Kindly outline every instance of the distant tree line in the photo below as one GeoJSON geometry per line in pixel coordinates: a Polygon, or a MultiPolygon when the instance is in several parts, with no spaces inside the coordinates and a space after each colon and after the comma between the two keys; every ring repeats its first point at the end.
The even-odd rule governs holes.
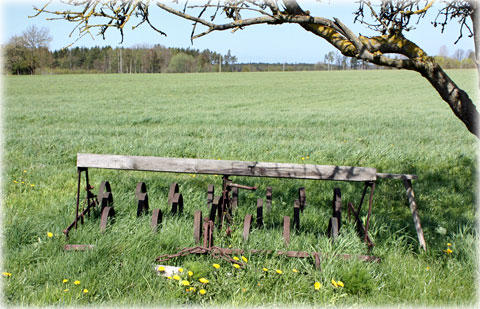
{"type": "MultiPolygon", "coordinates": [[[[313,64],[303,63],[237,63],[237,57],[231,54],[230,50],[224,55],[207,49],[202,51],[188,48],[172,48],[159,45],[137,45],[129,48],[119,47],[113,48],[109,46],[88,48],[84,47],[77,47],[51,51],[47,48],[51,40],[46,28],[41,29],[31,26],[20,35],[12,37],[2,49],[4,57],[4,72],[8,74],[50,74],[73,73],[181,73],[204,72],[247,72],[270,71],[297,71],[386,69],[354,58],[347,57],[338,52],[331,51],[324,55],[324,61],[313,64]]],[[[435,60],[443,67],[448,69],[461,68],[475,68],[474,52],[457,49],[450,58],[446,47],[442,46],[435,60]]]]}

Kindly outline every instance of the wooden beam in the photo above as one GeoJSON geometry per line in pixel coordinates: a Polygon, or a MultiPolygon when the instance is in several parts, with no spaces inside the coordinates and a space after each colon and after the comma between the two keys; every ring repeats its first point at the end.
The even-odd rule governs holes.
{"type": "Polygon", "coordinates": [[[77,167],[82,168],[95,168],[163,172],[180,173],[207,174],[211,174],[235,176],[246,176],[280,178],[288,178],[322,180],[349,181],[375,181],[377,177],[376,169],[365,167],[337,166],[305,164],[277,163],[221,160],[192,159],[186,158],[171,158],[139,156],[108,155],[100,154],[83,154],[79,153],[77,156],[77,167]]]}
{"type": "Polygon", "coordinates": [[[376,176],[381,179],[390,179],[409,180],[414,180],[418,179],[418,176],[413,174],[400,174],[382,173],[377,173],[376,176]]]}

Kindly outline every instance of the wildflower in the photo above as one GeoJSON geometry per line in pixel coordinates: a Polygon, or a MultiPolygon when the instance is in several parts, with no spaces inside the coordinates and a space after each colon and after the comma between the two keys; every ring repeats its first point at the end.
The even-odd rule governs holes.
{"type": "Polygon", "coordinates": [[[264,272],[268,272],[268,268],[265,268],[264,266],[263,270],[264,272]]]}
{"type": "Polygon", "coordinates": [[[235,261],[239,261],[240,259],[238,257],[234,256],[233,258],[235,261]]]}
{"type": "Polygon", "coordinates": [[[448,254],[450,254],[454,252],[449,248],[443,251],[448,254]]]}
{"type": "Polygon", "coordinates": [[[314,285],[314,289],[316,290],[320,290],[321,286],[321,283],[319,282],[315,282],[314,285]]]}
{"type": "Polygon", "coordinates": [[[193,272],[192,271],[188,271],[188,275],[189,277],[193,276],[193,272]]]}
{"type": "Polygon", "coordinates": [[[183,268],[179,268],[178,270],[181,274],[183,272],[183,268]]]}
{"type": "Polygon", "coordinates": [[[216,269],[219,269],[220,267],[220,265],[215,263],[214,265],[213,263],[213,267],[216,269]]]}
{"type": "Polygon", "coordinates": [[[426,269],[428,272],[430,270],[430,266],[427,266],[426,269]]]}
{"type": "Polygon", "coordinates": [[[23,170],[23,173],[27,173],[27,170],[23,170]]]}
{"type": "Polygon", "coordinates": [[[63,290],[64,292],[68,292],[70,290],[68,288],[63,290]]]}
{"type": "Polygon", "coordinates": [[[13,179],[13,183],[18,184],[18,181],[14,180],[13,179]]]}
{"type": "Polygon", "coordinates": [[[298,273],[298,270],[294,268],[293,270],[292,268],[292,272],[297,273],[298,273]]]}
{"type": "Polygon", "coordinates": [[[158,266],[157,271],[161,272],[165,272],[165,270],[166,270],[164,266],[158,266]]]}
{"type": "Polygon", "coordinates": [[[81,282],[79,280],[75,280],[77,281],[74,281],[74,285],[79,285],[81,282]]]}
{"type": "Polygon", "coordinates": [[[166,276],[168,277],[166,278],[171,280],[173,278],[170,276],[166,276]]]}
{"type": "Polygon", "coordinates": [[[88,291],[87,289],[83,289],[83,293],[85,294],[89,292],[88,291]]]}
{"type": "Polygon", "coordinates": [[[22,180],[21,184],[25,184],[24,180],[23,182],[22,180]]]}
{"type": "Polygon", "coordinates": [[[451,243],[447,243],[448,248],[449,247],[453,245],[451,243]]]}
{"type": "Polygon", "coordinates": [[[36,185],[34,184],[30,184],[31,187],[34,187],[36,185]]]}
{"type": "Polygon", "coordinates": [[[193,292],[197,290],[193,287],[190,287],[186,289],[186,292],[193,292]]]}
{"type": "Polygon", "coordinates": [[[283,274],[283,271],[278,269],[276,271],[277,274],[283,274]]]}
{"type": "Polygon", "coordinates": [[[204,284],[210,283],[209,282],[209,280],[205,278],[200,278],[199,281],[200,282],[204,284]]]}
{"type": "Polygon", "coordinates": [[[248,259],[246,257],[242,256],[241,255],[242,260],[246,263],[248,262],[248,259]]]}
{"type": "Polygon", "coordinates": [[[206,294],[206,290],[204,289],[200,289],[199,292],[199,294],[203,295],[206,294]]]}
{"type": "Polygon", "coordinates": [[[307,161],[310,157],[308,156],[306,156],[307,161]]]}
{"type": "Polygon", "coordinates": [[[66,279],[62,279],[64,280],[61,282],[66,283],[70,280],[66,279]]]}
{"type": "Polygon", "coordinates": [[[304,158],[303,156],[301,159],[302,161],[306,159],[304,158]]]}
{"type": "Polygon", "coordinates": [[[53,233],[51,232],[47,232],[47,236],[48,238],[52,238],[53,237],[53,233]]]}
{"type": "Polygon", "coordinates": [[[331,281],[332,285],[336,288],[338,287],[338,283],[333,279],[331,281]]]}
{"type": "Polygon", "coordinates": [[[244,293],[248,290],[246,288],[242,288],[242,292],[244,293]]]}
{"type": "Polygon", "coordinates": [[[11,277],[12,274],[8,272],[2,272],[2,275],[5,277],[11,277]]]}
{"type": "Polygon", "coordinates": [[[238,264],[233,264],[233,267],[239,269],[240,267],[240,265],[238,264]]]}
{"type": "Polygon", "coordinates": [[[182,280],[181,283],[183,286],[189,286],[190,284],[190,282],[186,280],[182,280]]]}
{"type": "Polygon", "coordinates": [[[337,281],[337,285],[341,287],[344,287],[344,283],[341,281],[337,281]]]}
{"type": "Polygon", "coordinates": [[[175,275],[171,278],[178,281],[182,278],[179,277],[181,276],[175,275]]]}

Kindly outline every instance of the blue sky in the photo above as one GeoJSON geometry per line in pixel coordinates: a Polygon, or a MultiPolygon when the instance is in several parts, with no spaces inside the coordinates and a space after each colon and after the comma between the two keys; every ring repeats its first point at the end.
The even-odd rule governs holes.
{"type": "MultiPolygon", "coordinates": [[[[167,37],[162,36],[145,25],[134,31],[126,30],[123,46],[128,47],[138,44],[159,44],[169,47],[188,47],[202,50],[207,48],[224,54],[229,50],[238,58],[238,62],[303,63],[315,63],[324,60],[324,55],[334,49],[322,39],[304,30],[297,25],[261,25],[253,26],[231,33],[231,31],[215,32],[194,41],[193,46],[190,41],[191,22],[163,12],[156,7],[151,13],[155,18],[151,18],[155,26],[167,33],[167,37]]],[[[51,49],[60,49],[72,43],[78,36],[76,32],[70,37],[68,37],[75,24],[64,21],[46,21],[47,15],[41,15],[35,18],[27,18],[34,14],[33,5],[39,6],[47,1],[13,1],[3,0],[1,4],[2,18],[1,44],[6,43],[11,36],[19,34],[29,26],[34,25],[48,28],[53,39],[50,46],[51,49]]],[[[413,40],[429,54],[434,55],[438,53],[440,46],[445,45],[451,55],[456,49],[473,50],[473,40],[465,35],[455,46],[454,43],[458,36],[459,25],[454,21],[448,25],[445,33],[441,34],[439,29],[432,26],[430,22],[434,19],[437,9],[432,12],[418,25],[416,30],[404,34],[409,38],[413,40]]],[[[353,1],[300,1],[299,2],[305,10],[309,9],[312,15],[330,18],[337,17],[355,32],[366,35],[370,33],[366,28],[358,23],[353,23],[354,18],[353,13],[357,6],[353,1]]],[[[77,42],[74,46],[119,46],[121,38],[117,31],[112,31],[104,41],[100,36],[93,38],[86,36],[77,42]]],[[[58,2],[52,6],[58,8],[58,2]]]]}

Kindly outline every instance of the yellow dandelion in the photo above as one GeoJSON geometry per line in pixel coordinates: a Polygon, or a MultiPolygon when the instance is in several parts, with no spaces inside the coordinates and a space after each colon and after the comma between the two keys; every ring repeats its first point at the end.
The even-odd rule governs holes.
{"type": "Polygon", "coordinates": [[[79,280],[75,280],[77,281],[74,281],[74,285],[79,285],[81,282],[79,280]]]}
{"type": "Polygon", "coordinates": [[[182,280],[181,283],[183,286],[189,286],[190,284],[190,282],[186,280],[182,280]]]}
{"type": "Polygon", "coordinates": [[[206,294],[206,290],[204,289],[200,289],[199,292],[199,294],[203,295],[206,294]]]}
{"type": "Polygon", "coordinates": [[[278,269],[276,271],[277,274],[283,274],[283,271],[278,269]]]}
{"type": "Polygon", "coordinates": [[[314,285],[314,289],[316,290],[320,290],[321,286],[321,283],[319,282],[315,282],[314,285]]]}
{"type": "Polygon", "coordinates": [[[200,278],[199,281],[200,282],[204,284],[210,283],[209,282],[209,280],[205,278],[200,278]]]}
{"type": "Polygon", "coordinates": [[[453,245],[451,243],[447,243],[448,248],[449,247],[453,245]]]}
{"type": "Polygon", "coordinates": [[[246,288],[242,288],[242,292],[244,293],[248,290],[246,288]]]}
{"type": "Polygon", "coordinates": [[[188,271],[188,275],[189,277],[193,276],[193,272],[192,271],[188,271]]]}
{"type": "Polygon", "coordinates": [[[24,180],[23,182],[22,180],[21,184],[25,184],[24,180]]]}
{"type": "Polygon", "coordinates": [[[66,283],[70,280],[66,279],[62,279],[64,280],[61,282],[66,283]]]}
{"type": "Polygon", "coordinates": [[[338,286],[337,282],[333,279],[332,278],[331,283],[336,289],[338,286]]]}
{"type": "Polygon", "coordinates": [[[430,270],[430,266],[427,266],[426,269],[428,272],[430,270]]]}
{"type": "Polygon", "coordinates": [[[168,277],[166,278],[171,280],[173,278],[170,276],[166,276],[168,277]]]}
{"type": "Polygon", "coordinates": [[[47,236],[48,238],[52,238],[53,237],[53,233],[51,232],[47,232],[47,236]]]}
{"type": "Polygon", "coordinates": [[[176,275],[175,274],[172,278],[172,279],[177,280],[177,281],[181,279],[180,276],[176,275]]]}
{"type": "Polygon", "coordinates": [[[233,258],[235,261],[239,261],[240,259],[236,256],[233,257],[233,258]]]}
{"type": "Polygon", "coordinates": [[[306,159],[304,158],[303,156],[301,159],[302,161],[306,159]]]}
{"type": "Polygon", "coordinates": [[[27,170],[23,170],[23,173],[27,173],[27,170]]]}
{"type": "Polygon", "coordinates": [[[34,184],[30,184],[31,187],[34,187],[36,185],[34,184]]]}
{"type": "Polygon", "coordinates": [[[166,270],[164,266],[158,266],[157,271],[161,272],[165,272],[165,270],[166,270]]]}
{"type": "Polygon", "coordinates": [[[183,272],[183,268],[179,268],[178,270],[181,274],[183,272]]]}
{"type": "Polygon", "coordinates": [[[297,273],[298,273],[298,270],[294,268],[293,270],[292,268],[292,272],[297,273]]]}
{"type": "Polygon", "coordinates": [[[265,268],[264,266],[263,270],[264,272],[268,272],[268,268],[265,268]]]}
{"type": "Polygon", "coordinates": [[[239,269],[240,267],[240,265],[238,264],[233,264],[233,267],[239,269]]]}
{"type": "Polygon", "coordinates": [[[7,272],[2,272],[2,275],[5,277],[10,277],[13,275],[11,273],[7,272]]]}
{"type": "Polygon", "coordinates": [[[18,181],[14,180],[13,179],[13,183],[18,184],[18,181]]]}
{"type": "Polygon", "coordinates": [[[340,287],[344,287],[344,283],[341,281],[337,281],[337,285],[340,287]]]}
{"type": "Polygon", "coordinates": [[[450,254],[454,252],[449,248],[443,251],[448,254],[450,254]]]}
{"type": "Polygon", "coordinates": [[[83,293],[85,294],[89,292],[88,291],[87,289],[83,289],[83,293]]]}
{"type": "Polygon", "coordinates": [[[188,292],[193,292],[197,290],[193,287],[190,287],[185,290],[188,292]]]}
{"type": "Polygon", "coordinates": [[[64,292],[68,292],[70,290],[68,288],[63,290],[64,292]]]}
{"type": "Polygon", "coordinates": [[[308,156],[306,157],[307,161],[310,157],[308,156]]]}
{"type": "Polygon", "coordinates": [[[246,257],[242,256],[241,255],[242,260],[246,263],[248,262],[248,259],[246,257]]]}
{"type": "Polygon", "coordinates": [[[213,263],[213,267],[216,269],[219,269],[220,267],[220,265],[215,263],[214,265],[213,263]]]}

